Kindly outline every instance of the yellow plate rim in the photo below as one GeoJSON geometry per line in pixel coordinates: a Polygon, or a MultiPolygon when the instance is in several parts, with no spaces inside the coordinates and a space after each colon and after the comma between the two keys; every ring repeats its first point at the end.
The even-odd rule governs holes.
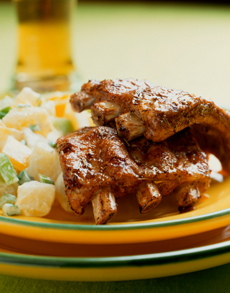
{"type": "Polygon", "coordinates": [[[115,231],[145,229],[154,228],[169,227],[200,222],[207,220],[213,219],[217,219],[224,216],[230,215],[230,208],[226,208],[228,209],[224,209],[210,213],[191,217],[166,221],[152,222],[151,220],[147,221],[143,221],[140,223],[133,223],[129,224],[125,223],[117,224],[97,225],[93,224],[73,224],[53,223],[49,223],[30,221],[23,220],[15,218],[0,216],[0,222],[17,225],[29,227],[33,227],[45,229],[59,229],[63,230],[86,231],[115,231]]]}

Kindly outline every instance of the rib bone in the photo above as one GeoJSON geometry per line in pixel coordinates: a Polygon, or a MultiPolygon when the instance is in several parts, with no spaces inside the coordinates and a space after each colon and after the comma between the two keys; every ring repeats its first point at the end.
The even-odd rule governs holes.
{"type": "Polygon", "coordinates": [[[194,206],[197,201],[199,200],[200,196],[200,189],[195,186],[193,186],[194,184],[185,183],[177,188],[175,192],[176,192],[176,195],[178,206],[179,211],[183,211],[188,208],[194,206]]]}
{"type": "Polygon", "coordinates": [[[83,92],[82,94],[81,92],[80,98],[76,98],[77,93],[72,95],[70,98],[70,102],[74,111],[78,112],[82,112],[84,110],[89,109],[94,102],[95,100],[95,98],[83,92]]]}
{"type": "Polygon", "coordinates": [[[145,131],[145,127],[141,119],[136,115],[132,113],[128,113],[121,115],[115,119],[117,131],[119,136],[124,138],[128,141],[132,140],[142,135],[145,131]]]}
{"type": "Polygon", "coordinates": [[[96,193],[92,199],[92,204],[95,221],[96,224],[106,224],[117,212],[117,206],[114,195],[112,193],[110,187],[103,187],[105,188],[100,188],[96,193]]]}
{"type": "Polygon", "coordinates": [[[91,107],[91,108],[93,123],[94,121],[95,125],[100,126],[109,124],[109,122],[113,121],[116,117],[120,115],[121,113],[120,107],[115,103],[107,101],[102,102],[96,103],[91,107]]]}
{"type": "Polygon", "coordinates": [[[149,182],[143,182],[143,183],[139,185],[136,195],[140,210],[140,211],[142,214],[150,212],[153,209],[161,202],[162,197],[156,185],[156,184],[149,182]]]}

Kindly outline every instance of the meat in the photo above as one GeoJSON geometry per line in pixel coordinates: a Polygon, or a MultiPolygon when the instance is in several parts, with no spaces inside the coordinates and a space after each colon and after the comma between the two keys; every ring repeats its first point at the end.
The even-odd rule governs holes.
{"type": "Polygon", "coordinates": [[[196,130],[194,134],[201,145],[207,152],[215,154],[222,163],[224,171],[230,173],[230,134],[230,113],[221,109],[212,102],[186,92],[167,88],[154,85],[146,81],[142,81],[133,79],[119,79],[115,80],[105,80],[100,82],[92,80],[83,85],[80,92],[72,95],[70,101],[74,110],[78,112],[82,111],[91,107],[92,117],[96,125],[107,125],[115,120],[118,135],[130,141],[143,135],[149,140],[156,142],[163,141],[174,134],[190,126],[196,130]],[[220,144],[211,142],[213,137],[217,137],[220,144]],[[205,140],[209,141],[206,144],[205,140]]]}
{"type": "Polygon", "coordinates": [[[116,214],[117,210],[115,198],[127,195],[135,194],[142,214],[150,211],[160,203],[162,196],[176,191],[179,209],[182,210],[192,206],[200,198],[200,193],[205,191],[210,185],[209,171],[206,156],[200,149],[188,129],[163,142],[156,143],[149,141],[142,137],[135,140],[127,144],[118,136],[115,129],[101,126],[103,127],[85,128],[58,139],[57,144],[64,180],[66,193],[72,208],[77,214],[82,214],[89,203],[92,202],[96,224],[104,224],[116,214]]]}
{"type": "Polygon", "coordinates": [[[162,196],[176,192],[179,210],[183,210],[194,205],[200,197],[200,194],[205,192],[209,188],[210,182],[210,171],[208,165],[206,154],[202,151],[197,143],[194,139],[189,129],[185,129],[164,141],[156,143],[146,140],[144,137],[136,139],[130,142],[129,151],[134,160],[143,171],[147,180],[153,179],[158,187],[159,191],[162,196]]]}
{"type": "Polygon", "coordinates": [[[99,127],[95,128],[85,128],[58,139],[57,144],[64,180],[66,193],[72,208],[77,214],[82,214],[88,204],[92,201],[94,210],[95,220],[97,224],[104,223],[116,214],[116,210],[115,197],[121,197],[136,191],[140,183],[140,169],[136,163],[132,160],[127,151],[124,143],[122,139],[118,137],[114,129],[107,127],[99,127]]]}
{"type": "Polygon", "coordinates": [[[196,124],[191,127],[194,136],[198,142],[203,151],[204,151],[208,154],[212,154],[216,156],[220,161],[222,164],[223,170],[228,174],[229,174],[230,156],[229,147],[226,143],[226,137],[221,135],[220,134],[217,128],[213,127],[214,126],[203,124],[205,125],[196,125],[196,124]]]}

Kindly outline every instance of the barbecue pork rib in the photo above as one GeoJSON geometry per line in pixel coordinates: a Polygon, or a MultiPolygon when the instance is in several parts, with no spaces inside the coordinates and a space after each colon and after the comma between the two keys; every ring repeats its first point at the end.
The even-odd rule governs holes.
{"type": "MultiPolygon", "coordinates": [[[[230,114],[226,111],[222,110],[211,101],[206,100],[201,97],[183,91],[171,89],[154,85],[148,82],[134,79],[118,79],[116,80],[102,80],[104,81],[91,80],[82,86],[81,91],[72,95],[70,101],[74,110],[78,112],[91,108],[93,121],[97,125],[107,125],[115,120],[117,130],[119,135],[129,141],[143,135],[149,140],[156,142],[163,141],[174,134],[189,126],[194,126],[202,135],[197,135],[197,139],[204,149],[211,153],[215,154],[221,162],[224,170],[228,173],[230,173],[230,134],[230,114]],[[212,143],[212,136],[218,137],[218,143],[212,143]],[[202,136],[207,136],[208,146],[202,136]]],[[[199,133],[195,131],[195,135],[199,133]]]]}
{"type": "Polygon", "coordinates": [[[204,192],[209,187],[210,179],[209,177],[210,173],[205,155],[194,140],[189,130],[184,131],[163,142],[157,143],[149,141],[142,137],[134,140],[128,145],[118,136],[115,129],[101,126],[93,128],[87,127],[62,137],[57,140],[57,146],[64,179],[66,195],[73,210],[78,214],[82,214],[89,203],[92,202],[93,210],[96,224],[104,224],[116,214],[117,210],[115,198],[131,194],[136,194],[141,213],[147,213],[159,204],[163,195],[176,192],[179,209],[182,210],[194,205],[200,197],[200,193],[204,192]]]}
{"type": "Polygon", "coordinates": [[[164,196],[175,192],[177,197],[178,206],[180,211],[184,210],[194,205],[199,199],[201,194],[205,192],[209,187],[210,183],[210,171],[208,165],[206,154],[202,151],[191,133],[190,129],[187,128],[164,141],[155,143],[144,138],[145,137],[138,138],[130,142],[128,150],[131,156],[144,173],[145,180],[154,180],[158,188],[161,195],[164,196]]]}
{"type": "Polygon", "coordinates": [[[83,214],[88,203],[92,201],[95,219],[96,224],[106,223],[116,213],[116,205],[114,195],[120,197],[130,193],[136,188],[139,182],[139,168],[130,157],[127,151],[124,143],[116,134],[116,130],[108,127],[87,128],[87,127],[60,138],[57,140],[57,144],[63,175],[65,187],[65,191],[72,209],[78,214],[83,214]]]}

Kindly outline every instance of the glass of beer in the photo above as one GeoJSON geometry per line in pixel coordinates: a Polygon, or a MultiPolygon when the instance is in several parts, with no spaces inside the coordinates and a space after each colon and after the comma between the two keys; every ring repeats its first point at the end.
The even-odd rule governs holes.
{"type": "Polygon", "coordinates": [[[62,91],[68,91],[78,83],[78,76],[72,60],[71,51],[71,45],[72,18],[75,10],[76,0],[13,0],[16,6],[17,17],[18,21],[18,43],[17,62],[15,72],[13,79],[12,89],[17,91],[26,86],[30,87],[34,90],[39,92],[62,91]]]}

